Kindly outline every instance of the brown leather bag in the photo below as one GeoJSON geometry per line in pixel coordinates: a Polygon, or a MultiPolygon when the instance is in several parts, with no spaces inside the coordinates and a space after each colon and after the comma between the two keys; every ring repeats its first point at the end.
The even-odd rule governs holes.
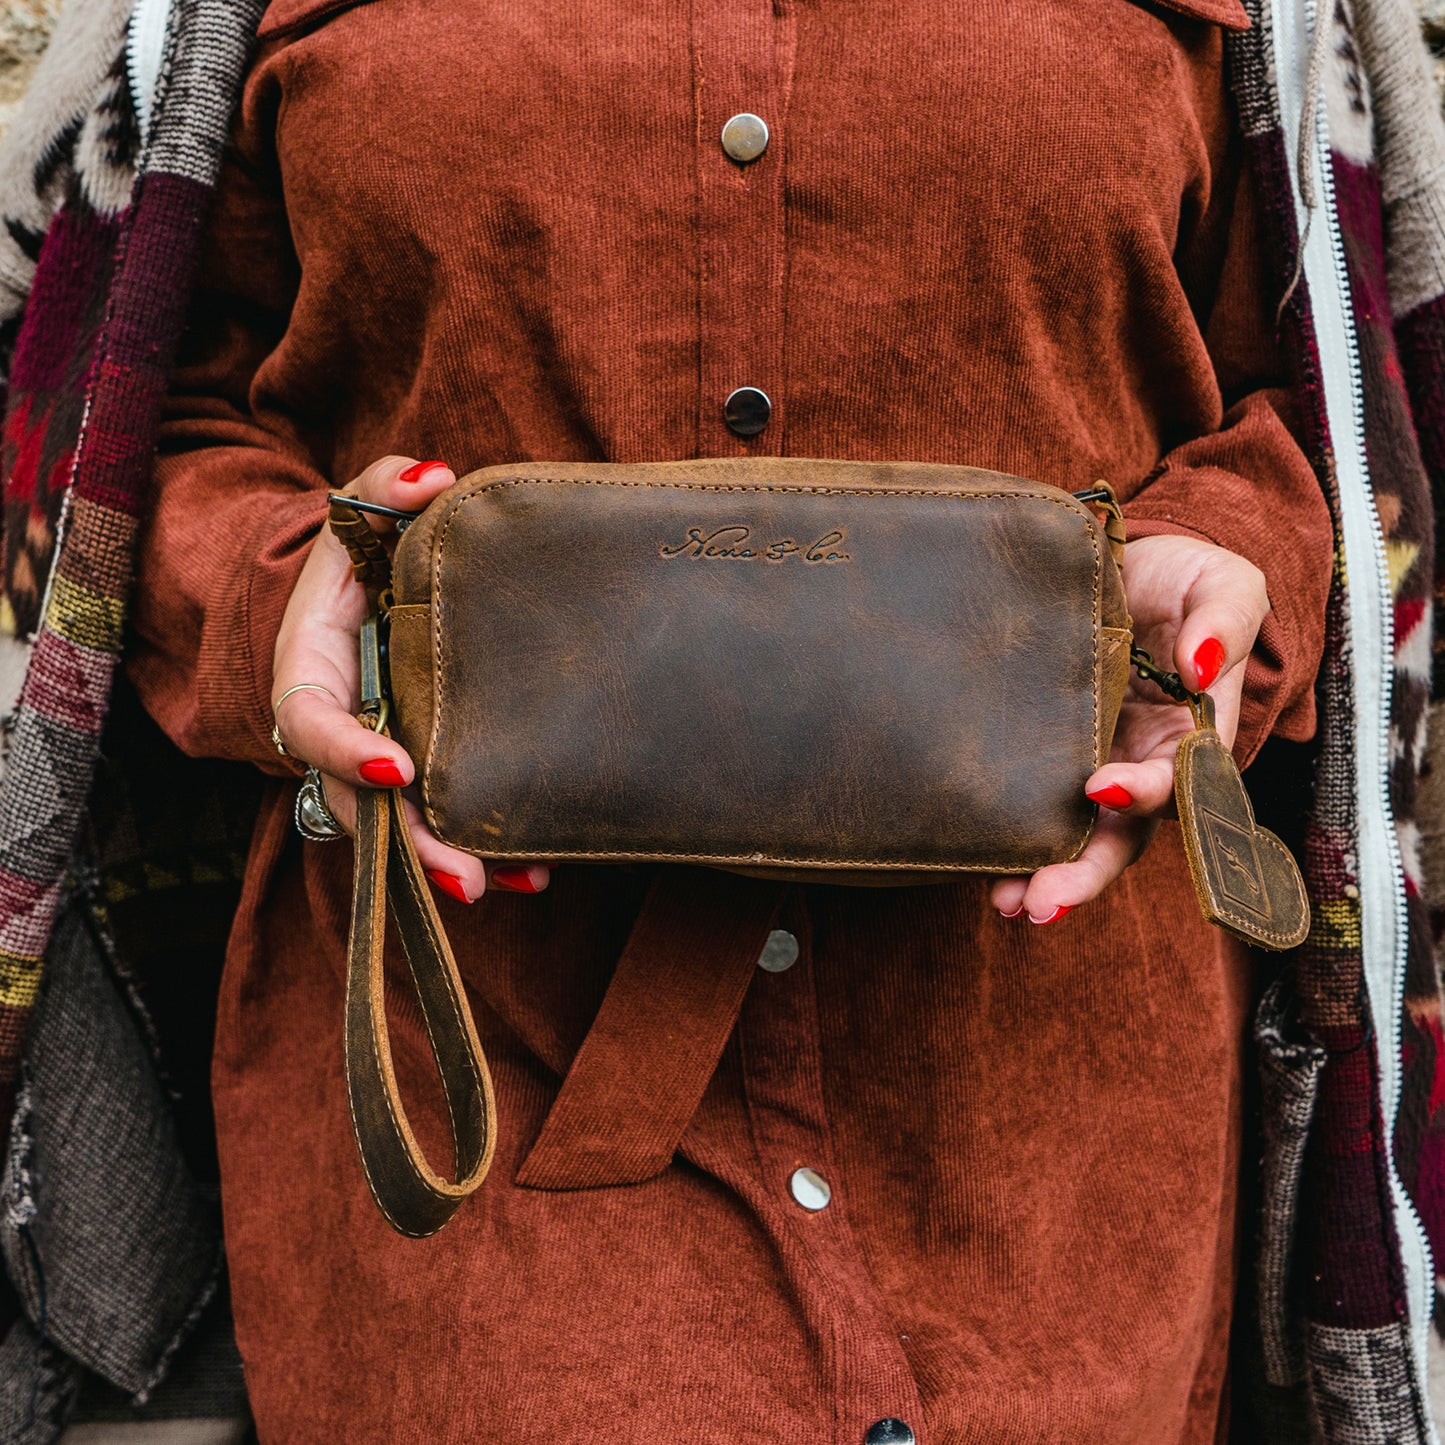
{"type": "Polygon", "coordinates": [[[827,872],[1029,871],[1079,854],[1095,821],[1081,784],[1106,758],[1128,671],[1130,626],[1116,557],[1094,513],[1061,490],[962,467],[748,459],[626,466],[491,468],[462,479],[403,534],[394,559],[390,644],[394,734],[416,762],[428,825],[442,841],[483,858],[608,861],[640,859],[827,872]]]}
{"type": "MultiPolygon", "coordinates": [[[[1122,583],[1123,517],[1106,484],[1080,494],[971,467],[747,458],[633,465],[541,464],[483,469],[460,480],[404,530],[390,562],[357,506],[338,496],[331,516],[389,632],[390,695],[382,672],[378,623],[363,639],[363,717],[390,728],[415,761],[425,819],[440,840],[483,858],[606,861],[661,860],[839,882],[922,882],[959,872],[1024,873],[1080,855],[1098,816],[1082,786],[1107,755],[1128,679],[1132,634],[1122,583]]],[[[378,1206],[399,1231],[420,1236],[439,1228],[487,1171],[494,1117],[490,1085],[459,975],[402,821],[398,793],[361,793],[346,1030],[348,1087],[363,1161],[378,1206]],[[402,1110],[386,1042],[381,941],[387,883],[453,1119],[457,1181],[428,1167],[402,1110]]]]}

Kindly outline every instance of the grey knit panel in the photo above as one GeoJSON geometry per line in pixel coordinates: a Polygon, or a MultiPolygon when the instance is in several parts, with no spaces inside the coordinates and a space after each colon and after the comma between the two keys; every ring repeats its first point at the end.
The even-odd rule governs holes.
{"type": "Polygon", "coordinates": [[[1420,1416],[1414,1384],[1414,1368],[1410,1330],[1405,1322],[1366,1330],[1313,1324],[1308,1325],[1306,1345],[1317,1436],[1323,1445],[1428,1445],[1428,1424],[1420,1416]]]}
{"type": "Polygon", "coordinates": [[[0,1441],[7,1445],[51,1445],[60,1437],[77,1398],[83,1370],[52,1345],[41,1341],[24,1317],[15,1321],[0,1343],[0,1441]]]}
{"type": "Polygon", "coordinates": [[[1262,1125],[1259,1235],[1255,1265],[1258,1319],[1266,1378],[1270,1386],[1285,1387],[1301,1384],[1306,1375],[1305,1349],[1298,1325],[1299,1314],[1291,1288],[1290,1262],[1294,1259],[1302,1171],[1306,1147],[1327,1055],[1319,1045],[1291,1037],[1286,1021],[1287,997],[1280,979],[1267,990],[1256,1015],[1255,1037],[1258,1053],[1262,1125]]]}
{"type": "Polygon", "coordinates": [[[47,955],[45,979],[28,1038],[23,1099],[17,1105],[3,1183],[0,1241],[7,1270],[33,1327],[75,1360],[131,1396],[145,1397],[164,1374],[178,1348],[202,1318],[218,1279],[219,1211],[198,1189],[183,1162],[166,1097],[155,1074],[151,1052],[101,954],[92,928],[74,905],[58,920],[47,955]]]}
{"type": "MultiPolygon", "coordinates": [[[[7,786],[0,795],[0,866],[24,878],[60,878],[73,858],[79,787],[88,787],[98,746],[94,738],[23,703],[17,712],[10,745],[10,757],[24,757],[31,766],[25,775],[7,769],[7,786]]],[[[33,936],[21,937],[18,931],[9,945],[13,951],[36,955],[44,950],[48,927],[33,936]]],[[[113,658],[97,655],[95,666],[113,667],[113,658]]]]}
{"type": "Polygon", "coordinates": [[[206,186],[214,186],[244,70],[266,0],[176,0],[149,140],[142,163],[144,172],[162,172],[186,178],[206,186]]]}
{"type": "Polygon", "coordinates": [[[1251,28],[1243,32],[1229,32],[1226,37],[1233,90],[1242,131],[1248,138],[1283,129],[1278,102],[1271,6],[1268,0],[1241,0],[1251,21],[1251,28]]]}
{"type": "Polygon", "coordinates": [[[178,1351],[170,1370],[144,1406],[137,1407],[133,1400],[87,1372],[79,1387],[78,1397],[69,1418],[70,1426],[126,1427],[139,1432],[145,1445],[168,1438],[165,1431],[187,1421],[195,1426],[210,1425],[210,1433],[244,1434],[250,1417],[241,1362],[235,1344],[228,1299],[220,1294],[211,1304],[193,1336],[178,1351]]]}
{"type": "Polygon", "coordinates": [[[1445,131],[1429,53],[1412,0],[1355,0],[1355,33],[1375,108],[1376,152],[1385,206],[1388,276],[1392,310],[1398,318],[1445,293],[1445,131]]]}

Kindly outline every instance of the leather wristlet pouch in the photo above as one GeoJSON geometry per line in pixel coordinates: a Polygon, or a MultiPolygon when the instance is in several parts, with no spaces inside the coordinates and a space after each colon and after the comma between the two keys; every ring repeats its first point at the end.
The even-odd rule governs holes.
{"type": "Polygon", "coordinates": [[[1106,758],[1128,671],[1130,629],[1119,572],[1099,520],[1065,491],[962,468],[751,459],[629,466],[496,468],[464,478],[405,532],[395,555],[389,643],[396,737],[416,761],[428,823],[442,841],[489,859],[638,860],[851,872],[1029,870],[1078,855],[1094,824],[1081,784],[1106,758]]]}
{"type": "MultiPolygon", "coordinates": [[[[1108,755],[1130,671],[1132,634],[1122,581],[1124,519],[1107,485],[1078,493],[989,471],[940,465],[745,458],[645,464],[534,464],[483,469],[463,478],[406,525],[390,559],[355,501],[334,496],[331,517],[376,608],[363,634],[363,719],[392,732],[416,762],[420,805],[438,839],[484,859],[602,862],[662,861],[845,883],[921,883],[964,872],[1027,873],[1081,854],[1097,821],[1083,784],[1108,755]]],[[[487,1171],[494,1111],[484,1063],[454,961],[401,818],[399,794],[362,792],[347,1011],[347,1072],[354,1120],[371,1190],[389,1221],[408,1235],[434,1232],[487,1171]],[[453,1121],[457,1180],[429,1168],[404,1117],[387,1049],[380,954],[387,892],[424,1010],[453,1121]]],[[[1223,744],[1193,776],[1221,779],[1209,816],[1228,814],[1246,843],[1257,832],[1223,744]]],[[[1231,866],[1205,839],[1194,878],[1201,894],[1231,866]]],[[[1299,929],[1269,913],[1261,943],[1278,948],[1299,929]]],[[[1200,733],[1212,733],[1212,713],[1197,711],[1200,733]]]]}

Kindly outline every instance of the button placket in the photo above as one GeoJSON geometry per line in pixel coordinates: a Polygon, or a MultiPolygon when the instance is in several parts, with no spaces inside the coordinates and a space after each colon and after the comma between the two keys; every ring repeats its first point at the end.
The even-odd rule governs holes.
{"type": "Polygon", "coordinates": [[[782,453],[785,242],[782,172],[787,107],[796,41],[796,22],[790,5],[775,6],[774,0],[697,0],[692,9],[699,207],[699,333],[698,456],[782,453]]]}
{"type": "Polygon", "coordinates": [[[787,971],[769,980],[758,979],[745,998],[739,1024],[741,1073],[763,1192],[780,1206],[765,1212],[799,1240],[810,1267],[794,1286],[808,1296],[810,1317],[822,1313],[832,1318],[830,1366],[834,1384],[840,1445],[865,1445],[869,1431],[907,1423],[908,1435],[877,1437],[886,1441],[918,1445],[922,1411],[917,1386],[894,1326],[871,1279],[848,1222],[846,1181],[834,1156],[823,1094],[822,1063],[809,924],[800,896],[785,905],[770,941],[783,932],[796,941],[797,958],[787,971]]]}

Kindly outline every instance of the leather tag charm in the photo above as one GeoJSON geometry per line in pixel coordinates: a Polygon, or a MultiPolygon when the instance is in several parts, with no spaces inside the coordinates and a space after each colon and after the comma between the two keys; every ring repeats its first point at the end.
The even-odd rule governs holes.
{"type": "Polygon", "coordinates": [[[1302,877],[1295,859],[1277,836],[1255,823],[1254,811],[1231,753],[1213,727],[1201,725],[1180,741],[1175,760],[1175,794],[1190,870],[1204,917],[1257,947],[1278,951],[1298,946],[1309,932],[1310,910],[1302,877]]]}

